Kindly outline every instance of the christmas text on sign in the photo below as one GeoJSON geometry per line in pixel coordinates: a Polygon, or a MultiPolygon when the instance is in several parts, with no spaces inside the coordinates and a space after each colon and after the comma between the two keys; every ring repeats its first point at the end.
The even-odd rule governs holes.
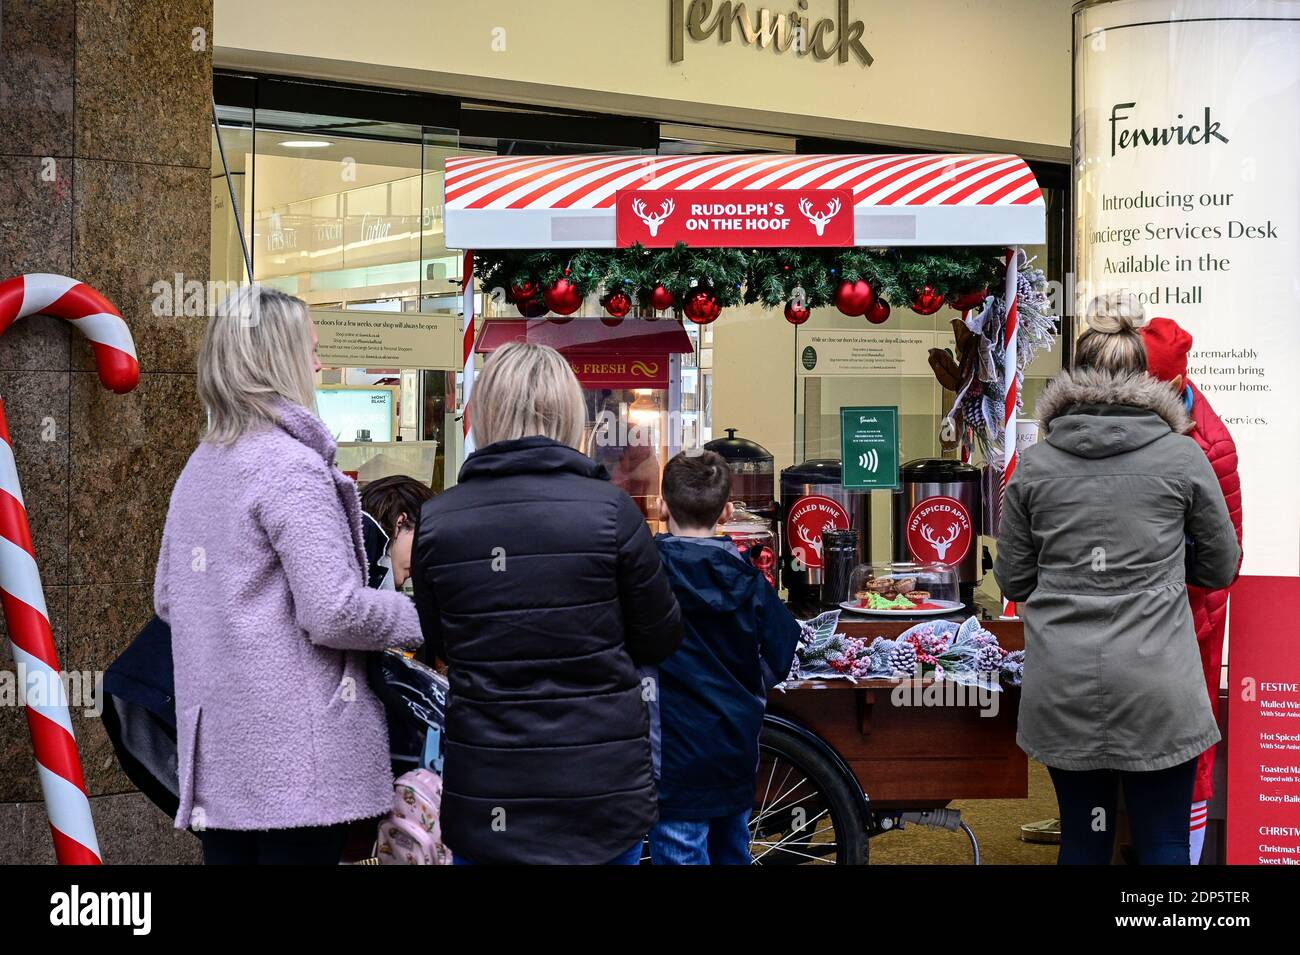
{"type": "Polygon", "coordinates": [[[782,14],[759,6],[751,17],[744,3],[735,3],[725,0],[715,6],[712,0],[670,0],[670,59],[674,64],[684,60],[685,37],[699,43],[716,34],[720,45],[728,44],[737,34],[742,43],[763,49],[771,47],[779,54],[793,49],[797,57],[812,55],[815,60],[828,60],[835,56],[839,63],[848,63],[851,53],[864,68],[872,65],[874,59],[862,41],[865,25],[861,20],[849,20],[850,0],[837,0],[836,19],[824,18],[814,21],[808,16],[808,0],[797,0],[797,9],[782,14]]]}

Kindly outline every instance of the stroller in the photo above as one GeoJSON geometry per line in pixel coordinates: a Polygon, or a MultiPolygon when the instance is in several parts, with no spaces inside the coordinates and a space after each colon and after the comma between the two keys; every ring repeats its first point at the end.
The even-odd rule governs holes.
{"type": "MultiPolygon", "coordinates": [[[[133,784],[167,815],[174,816],[179,806],[176,730],[171,633],[169,626],[156,615],[104,674],[103,723],[122,768],[133,784]]],[[[442,736],[448,692],[447,680],[431,668],[394,650],[368,653],[367,674],[370,685],[383,704],[387,716],[392,766],[395,777],[417,768],[428,768],[440,775],[443,761],[442,736]]]]}
{"type": "Polygon", "coordinates": [[[441,775],[443,760],[442,738],[448,695],[447,679],[428,666],[395,650],[370,654],[367,665],[370,686],[383,703],[388,717],[390,757],[395,778],[415,768],[425,768],[441,775]]]}

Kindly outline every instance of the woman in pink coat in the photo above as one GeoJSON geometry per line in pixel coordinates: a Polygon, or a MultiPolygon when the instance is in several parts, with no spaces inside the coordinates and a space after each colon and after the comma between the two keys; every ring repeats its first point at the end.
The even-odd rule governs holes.
{"type": "MultiPolygon", "coordinates": [[[[1171,384],[1180,395],[1195,425],[1190,435],[1205,453],[1216,475],[1240,544],[1242,540],[1242,499],[1235,444],[1230,433],[1204,396],[1187,378],[1187,359],[1193,343],[1192,336],[1170,318],[1154,318],[1141,330],[1148,356],[1149,374],[1171,384]]],[[[1211,590],[1189,585],[1187,590],[1212,710],[1217,714],[1229,590],[1211,590]]],[[[1191,864],[1197,864],[1202,851],[1208,812],[1208,801],[1213,794],[1213,773],[1216,749],[1212,747],[1203,753],[1198,762],[1190,820],[1191,864]]]]}
{"type": "Polygon", "coordinates": [[[334,466],[335,442],[314,411],[315,333],[304,303],[280,292],[255,286],[233,293],[210,323],[200,351],[197,386],[208,415],[208,430],[179,477],[171,498],[155,581],[155,611],[172,629],[176,697],[179,807],[174,823],[201,836],[206,863],[338,863],[348,822],[380,816],[392,805],[392,785],[385,716],[368,685],[362,651],[420,644],[417,610],[403,593],[368,589],[357,486],[334,466]]]}

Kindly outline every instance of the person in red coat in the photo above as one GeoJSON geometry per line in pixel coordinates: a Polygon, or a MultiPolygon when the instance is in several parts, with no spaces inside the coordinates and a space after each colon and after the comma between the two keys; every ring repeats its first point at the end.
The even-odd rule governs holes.
{"type": "MultiPolygon", "coordinates": [[[[1235,444],[1230,433],[1202,393],[1187,378],[1187,358],[1193,343],[1192,336],[1171,318],[1154,318],[1141,330],[1148,352],[1148,374],[1168,382],[1181,394],[1194,423],[1191,436],[1204,451],[1217,477],[1240,543],[1242,535],[1242,499],[1235,444]]],[[[1218,696],[1229,590],[1209,590],[1189,585],[1187,589],[1211,706],[1217,717],[1218,696]]],[[[1191,864],[1198,864],[1203,846],[1208,800],[1213,795],[1214,747],[1204,752],[1199,759],[1191,809],[1191,864]]]]}

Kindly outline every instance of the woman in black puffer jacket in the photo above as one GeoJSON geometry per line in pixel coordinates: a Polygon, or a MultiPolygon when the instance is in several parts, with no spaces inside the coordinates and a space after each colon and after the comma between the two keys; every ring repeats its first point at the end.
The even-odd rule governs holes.
{"type": "Polygon", "coordinates": [[[604,864],[637,859],[643,837],[656,817],[648,716],[637,665],[658,663],[681,642],[680,612],[641,514],[626,493],[611,484],[605,470],[580,451],[586,410],[569,364],[553,349],[520,342],[494,353],[477,382],[470,405],[473,433],[481,448],[466,459],[457,485],[424,504],[412,561],[415,595],[428,652],[447,661],[451,693],[446,726],[442,832],[460,862],[604,864]]]}

